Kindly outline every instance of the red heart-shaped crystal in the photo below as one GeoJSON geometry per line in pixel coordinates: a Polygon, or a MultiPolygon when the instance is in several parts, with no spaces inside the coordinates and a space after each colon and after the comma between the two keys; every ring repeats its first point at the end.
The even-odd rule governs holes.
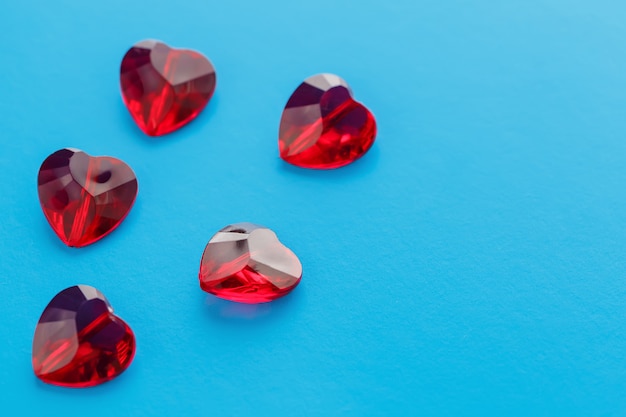
{"type": "Polygon", "coordinates": [[[248,223],[238,223],[224,228],[212,237],[205,249],[202,258],[199,276],[201,288],[205,291],[228,300],[245,303],[258,303],[271,301],[287,294],[299,284],[302,276],[302,266],[296,255],[279,241],[275,233],[268,228],[248,223]]]}
{"type": "Polygon", "coordinates": [[[32,362],[35,375],[43,381],[50,384],[77,388],[93,386],[111,380],[127,369],[133,359],[135,351],[135,340],[133,332],[125,322],[113,314],[113,310],[104,295],[92,286],[78,285],[63,290],[53,298],[43,312],[36,328],[33,343],[32,362]]]}
{"type": "Polygon", "coordinates": [[[160,136],[174,131],[193,120],[205,107],[214,93],[216,82],[216,75],[212,63],[203,55],[195,51],[172,48],[161,42],[149,39],[136,44],[128,50],[121,63],[120,80],[123,99],[132,117],[140,128],[149,136],[160,136]]]}
{"type": "Polygon", "coordinates": [[[40,202],[45,216],[55,232],[64,243],[73,247],[82,247],[97,241],[115,229],[127,215],[135,200],[138,189],[136,176],[129,166],[120,160],[109,157],[92,157],[80,150],[66,148],[52,154],[42,163],[38,177],[38,190],[40,202]]]}
{"type": "Polygon", "coordinates": [[[351,90],[344,80],[334,74],[320,74],[307,79],[294,91],[284,109],[280,123],[279,136],[280,157],[287,162],[300,167],[316,169],[328,169],[341,167],[355,161],[366,153],[373,144],[376,136],[376,123],[373,115],[367,108],[353,99],[351,90]]]}

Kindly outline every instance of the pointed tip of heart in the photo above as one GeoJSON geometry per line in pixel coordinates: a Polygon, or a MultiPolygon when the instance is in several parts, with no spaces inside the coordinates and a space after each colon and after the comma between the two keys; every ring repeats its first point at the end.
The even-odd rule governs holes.
{"type": "Polygon", "coordinates": [[[295,166],[312,169],[333,169],[345,166],[364,156],[374,143],[377,131],[375,118],[367,107],[353,99],[352,91],[346,82],[340,77],[333,74],[319,74],[308,78],[296,89],[289,99],[281,117],[279,133],[279,154],[282,159],[295,166]]]}

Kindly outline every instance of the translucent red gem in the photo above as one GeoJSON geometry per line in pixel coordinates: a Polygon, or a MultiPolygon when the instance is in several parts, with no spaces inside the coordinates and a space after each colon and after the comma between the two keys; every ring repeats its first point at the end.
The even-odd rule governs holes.
{"type": "Polygon", "coordinates": [[[376,135],[376,123],[373,115],[367,108],[353,99],[351,90],[345,81],[336,75],[328,74],[320,74],[307,79],[297,88],[290,98],[283,112],[279,132],[279,148],[281,158],[289,163],[300,167],[316,169],[328,169],[341,167],[355,161],[366,153],[373,145],[376,135]]]}
{"type": "Polygon", "coordinates": [[[171,48],[162,42],[151,40],[136,43],[125,55],[121,63],[120,80],[123,99],[132,117],[140,128],[150,136],[164,135],[178,129],[192,120],[204,109],[214,92],[216,84],[216,75],[212,63],[203,55],[195,51],[171,48]]]}
{"type": "Polygon", "coordinates": [[[245,303],[258,303],[271,301],[287,294],[299,284],[302,276],[302,266],[296,255],[279,241],[275,233],[268,228],[248,223],[240,223],[225,227],[212,237],[205,249],[202,258],[199,276],[201,288],[207,292],[228,300],[245,303]]]}
{"type": "Polygon", "coordinates": [[[80,247],[90,244],[102,238],[116,228],[128,214],[135,200],[138,189],[136,177],[130,167],[120,160],[109,157],[92,157],[82,151],[68,148],[55,152],[44,161],[39,171],[38,180],[38,190],[40,202],[46,218],[55,232],[67,246],[80,247]]]}
{"type": "Polygon", "coordinates": [[[35,375],[43,381],[50,384],[75,388],[94,386],[110,380],[122,373],[130,364],[135,354],[135,339],[132,331],[126,323],[114,314],[110,304],[100,291],[90,286],[80,285],[68,288],[57,294],[46,307],[39,320],[34,336],[32,356],[32,363],[35,375]]]}

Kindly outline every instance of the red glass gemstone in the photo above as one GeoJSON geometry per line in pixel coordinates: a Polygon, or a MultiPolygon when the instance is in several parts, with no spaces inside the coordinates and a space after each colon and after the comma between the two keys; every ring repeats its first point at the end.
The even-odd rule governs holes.
{"type": "Polygon", "coordinates": [[[135,200],[138,189],[136,177],[130,167],[120,160],[109,157],[92,157],[80,150],[66,148],[53,153],[43,163],[38,174],[38,190],[40,202],[45,216],[55,232],[64,243],[73,247],[82,247],[97,241],[115,229],[127,215],[135,200]]]}
{"type": "Polygon", "coordinates": [[[174,131],[193,120],[205,107],[214,93],[216,82],[216,75],[212,63],[203,55],[195,51],[171,48],[162,42],[151,40],[136,43],[125,55],[121,63],[120,80],[123,99],[132,117],[140,128],[149,136],[160,136],[174,131]]]}
{"type": "Polygon", "coordinates": [[[32,359],[33,368],[36,376],[46,383],[62,386],[79,388],[97,385],[110,380],[122,373],[130,364],[135,354],[135,340],[133,332],[125,322],[115,315],[109,303],[102,293],[93,287],[84,285],[78,285],[63,290],[54,297],[43,312],[36,328],[33,344],[32,359]]]}
{"type": "Polygon", "coordinates": [[[297,88],[290,98],[283,112],[279,132],[279,148],[281,158],[289,163],[300,167],[316,169],[329,169],[341,167],[353,162],[365,154],[373,144],[376,136],[376,123],[373,115],[367,108],[353,99],[351,90],[345,81],[336,75],[328,74],[320,74],[307,79],[297,88]]]}
{"type": "Polygon", "coordinates": [[[203,253],[199,276],[201,288],[207,292],[228,300],[244,303],[258,303],[271,301],[287,294],[299,284],[302,274],[302,266],[296,255],[279,241],[275,233],[268,228],[248,223],[238,223],[224,228],[211,238],[203,253]]]}

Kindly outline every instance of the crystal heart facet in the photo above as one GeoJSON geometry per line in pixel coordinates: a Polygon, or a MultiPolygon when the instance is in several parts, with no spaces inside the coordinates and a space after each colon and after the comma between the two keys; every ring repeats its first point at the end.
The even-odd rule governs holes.
{"type": "Polygon", "coordinates": [[[92,286],[78,285],[63,290],[52,299],[42,314],[35,331],[32,354],[32,364],[36,376],[46,383],[62,386],[79,388],[97,385],[110,380],[122,373],[130,364],[135,354],[135,340],[133,332],[125,322],[113,314],[113,310],[104,295],[92,286]]]}
{"type": "Polygon", "coordinates": [[[297,88],[288,101],[282,115],[279,132],[279,149],[281,158],[289,163],[303,168],[322,169],[329,169],[341,167],[353,162],[365,154],[373,145],[376,135],[376,123],[373,115],[367,108],[353,99],[351,90],[344,80],[334,74],[320,74],[307,79],[297,88]]]}
{"type": "Polygon", "coordinates": [[[69,246],[80,247],[90,244],[102,238],[116,228],[128,214],[135,200],[138,189],[136,177],[131,168],[120,160],[109,157],[92,157],[80,150],[67,148],[53,153],[43,163],[38,174],[38,190],[40,202],[45,216],[55,232],[62,241],[69,246]]]}
{"type": "Polygon", "coordinates": [[[299,284],[302,276],[302,266],[296,255],[279,241],[275,233],[268,228],[248,223],[239,223],[225,227],[213,236],[206,247],[202,257],[199,276],[201,288],[207,292],[228,300],[245,303],[258,303],[271,301],[287,294],[299,284]]]}
{"type": "Polygon", "coordinates": [[[135,122],[149,136],[159,136],[172,132],[193,120],[205,107],[214,93],[216,82],[216,75],[212,63],[203,55],[195,51],[171,48],[162,42],[147,39],[132,46],[122,60],[120,74],[121,91],[124,102],[135,122]]]}

